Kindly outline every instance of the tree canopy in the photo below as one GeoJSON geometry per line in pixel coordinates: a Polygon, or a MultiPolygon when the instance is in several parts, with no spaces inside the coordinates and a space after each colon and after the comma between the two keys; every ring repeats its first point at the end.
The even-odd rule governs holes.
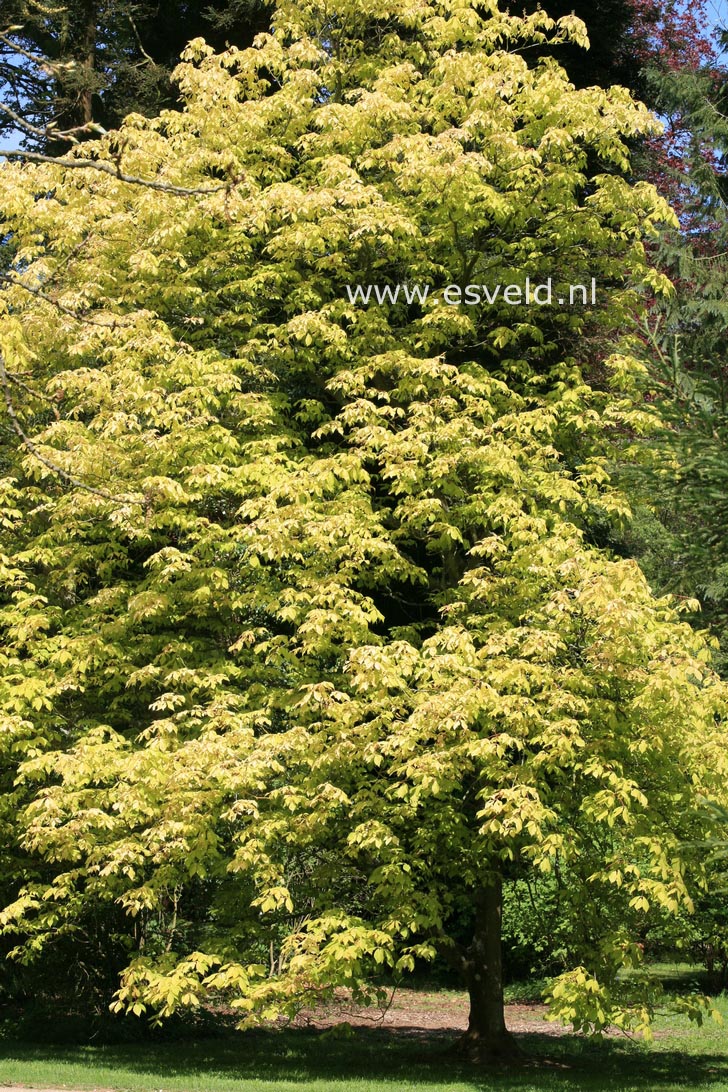
{"type": "Polygon", "coordinates": [[[130,922],[118,1006],[166,1014],[222,991],[249,1021],[281,1012],[343,984],[366,996],[387,969],[401,974],[439,953],[454,962],[472,995],[468,1048],[481,1057],[507,1052],[500,959],[500,890],[504,877],[559,869],[570,877],[567,913],[581,958],[551,987],[554,1013],[584,1028],[647,1027],[653,996],[638,976],[629,991],[617,972],[639,961],[634,922],[689,906],[700,875],[697,797],[719,798],[724,774],[724,687],[710,669],[710,644],[651,592],[638,567],[593,546],[594,521],[623,519],[628,509],[607,471],[616,446],[654,426],[641,395],[645,366],[617,339],[646,286],[668,287],[645,259],[644,238],[674,216],[651,185],[629,182],[629,145],[657,124],[625,89],[577,89],[551,56],[529,67],[521,47],[585,41],[582,23],[537,12],[521,19],[469,0],[339,0],[334,10],[284,2],[254,48],[217,53],[195,40],[176,74],[185,109],[149,119],[134,114],[115,132],[50,165],[11,164],[0,170],[0,202],[15,251],[1,297],[1,380],[8,416],[3,485],[1,748],[9,777],[0,812],[12,894],[0,918],[20,960],[46,957],[58,943],[82,944],[90,918],[105,908],[130,922]],[[596,305],[451,307],[442,297],[357,308],[344,289],[362,283],[521,284],[553,277],[556,300],[569,283],[599,283],[596,305]],[[259,957],[270,941],[280,950],[274,975],[259,957]]]}

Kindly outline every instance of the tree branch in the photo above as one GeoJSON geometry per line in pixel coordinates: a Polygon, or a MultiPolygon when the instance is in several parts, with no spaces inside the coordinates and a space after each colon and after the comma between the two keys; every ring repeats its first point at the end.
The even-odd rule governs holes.
{"type": "Polygon", "coordinates": [[[143,45],[142,40],[135,22],[130,12],[127,12],[127,17],[137,41],[140,51],[145,59],[148,62],[156,66],[156,63],[150,55],[148,54],[143,45]]]}
{"type": "Polygon", "coordinates": [[[61,303],[39,289],[25,284],[15,276],[0,273],[0,281],[20,288],[26,292],[47,302],[63,313],[68,315],[77,321],[88,324],[100,326],[109,329],[116,329],[130,324],[115,318],[105,321],[88,317],[80,312],[61,303]]]}
{"type": "Polygon", "coordinates": [[[63,167],[77,169],[89,169],[99,171],[128,184],[137,185],[178,196],[201,196],[213,194],[231,188],[238,183],[238,178],[219,185],[208,187],[188,188],[126,174],[117,166],[107,162],[85,159],[61,158],[30,151],[0,149],[0,157],[10,160],[22,160],[37,163],[48,163],[63,167]]]}
{"type": "Polygon", "coordinates": [[[50,75],[55,75],[58,71],[75,67],[74,62],[54,62],[45,57],[34,54],[28,51],[10,38],[4,33],[0,32],[0,41],[14,52],[19,54],[29,60],[50,75]]]}
{"type": "Polygon", "coordinates": [[[85,133],[106,135],[106,130],[96,123],[92,122],[66,130],[58,130],[52,123],[42,128],[33,125],[5,104],[0,101],[0,108],[13,122],[16,127],[22,129],[31,135],[44,139],[57,138],[65,139],[70,143],[79,143],[77,134],[85,133]]]}
{"type": "Polygon", "coordinates": [[[4,401],[12,427],[23,445],[31,455],[45,467],[71,485],[86,492],[105,500],[122,501],[129,503],[142,503],[142,498],[138,496],[115,496],[107,491],[98,489],[76,478],[63,468],[42,454],[37,446],[26,433],[16,413],[12,398],[10,386],[11,380],[5,366],[4,358],[0,352],[0,387],[2,387],[4,401]]]}

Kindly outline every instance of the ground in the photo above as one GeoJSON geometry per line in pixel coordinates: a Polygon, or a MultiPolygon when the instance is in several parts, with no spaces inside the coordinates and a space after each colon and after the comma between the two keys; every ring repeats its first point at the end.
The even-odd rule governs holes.
{"type": "MultiPolygon", "coordinates": [[[[698,1029],[675,1017],[660,1017],[655,1044],[643,1045],[616,1034],[596,1042],[544,1021],[542,1005],[521,1003],[508,1005],[508,1021],[524,1052],[524,1065],[496,1071],[479,1070],[451,1057],[446,1050],[466,1024],[466,997],[452,991],[400,990],[386,1012],[358,1011],[342,997],[326,1011],[301,1014],[293,1027],[241,1033],[221,1029],[215,1023],[193,1035],[180,1024],[155,1037],[105,1040],[102,1031],[77,1028],[71,1035],[55,1022],[30,1029],[0,1023],[0,1086],[11,1086],[14,1092],[106,1089],[127,1092],[678,1092],[728,1092],[728,1030],[712,1022],[698,1029]]],[[[728,1018],[728,997],[715,1002],[728,1018]]]]}
{"type": "MultiPolygon", "coordinates": [[[[346,1002],[345,995],[337,1002],[315,1010],[304,1011],[296,1019],[295,1026],[322,1029],[348,1024],[354,1027],[389,1028],[422,1036],[435,1032],[460,1033],[468,1027],[468,1001],[466,996],[458,991],[424,991],[401,989],[394,992],[386,1006],[369,1008],[358,1007],[346,1002]]],[[[543,1034],[560,1035],[567,1034],[569,1029],[552,1022],[545,1022],[547,1007],[537,1003],[508,1004],[506,1008],[507,1027],[514,1033],[539,1032],[543,1034]]]]}

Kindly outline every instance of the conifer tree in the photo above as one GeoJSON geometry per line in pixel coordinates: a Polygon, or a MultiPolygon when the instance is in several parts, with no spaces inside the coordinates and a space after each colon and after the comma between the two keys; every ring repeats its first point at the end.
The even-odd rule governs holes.
{"type": "Polygon", "coordinates": [[[115,129],[126,115],[133,112],[151,116],[178,101],[171,75],[188,41],[202,35],[219,49],[229,41],[241,48],[251,43],[255,35],[269,26],[270,6],[251,0],[220,0],[204,6],[182,0],[78,0],[4,0],[0,17],[0,133],[16,132],[30,148],[59,155],[72,141],[92,137],[99,127],[115,129]]]}

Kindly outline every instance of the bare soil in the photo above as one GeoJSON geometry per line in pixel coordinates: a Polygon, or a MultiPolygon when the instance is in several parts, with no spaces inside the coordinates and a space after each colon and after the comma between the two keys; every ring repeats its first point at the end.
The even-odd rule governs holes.
{"type": "MultiPolygon", "coordinates": [[[[369,1027],[395,1029],[401,1032],[421,1033],[442,1032],[452,1033],[465,1031],[468,1023],[468,1000],[466,995],[453,992],[436,992],[402,989],[395,992],[388,1005],[365,1007],[353,1004],[344,991],[333,1001],[300,1013],[293,1022],[293,1026],[327,1029],[342,1024],[348,1024],[352,1027],[369,1027]]],[[[511,1004],[506,1006],[506,1023],[511,1032],[536,1032],[556,1036],[571,1033],[572,1029],[559,1024],[546,1022],[546,1005],[534,1004],[511,1004]]]]}

